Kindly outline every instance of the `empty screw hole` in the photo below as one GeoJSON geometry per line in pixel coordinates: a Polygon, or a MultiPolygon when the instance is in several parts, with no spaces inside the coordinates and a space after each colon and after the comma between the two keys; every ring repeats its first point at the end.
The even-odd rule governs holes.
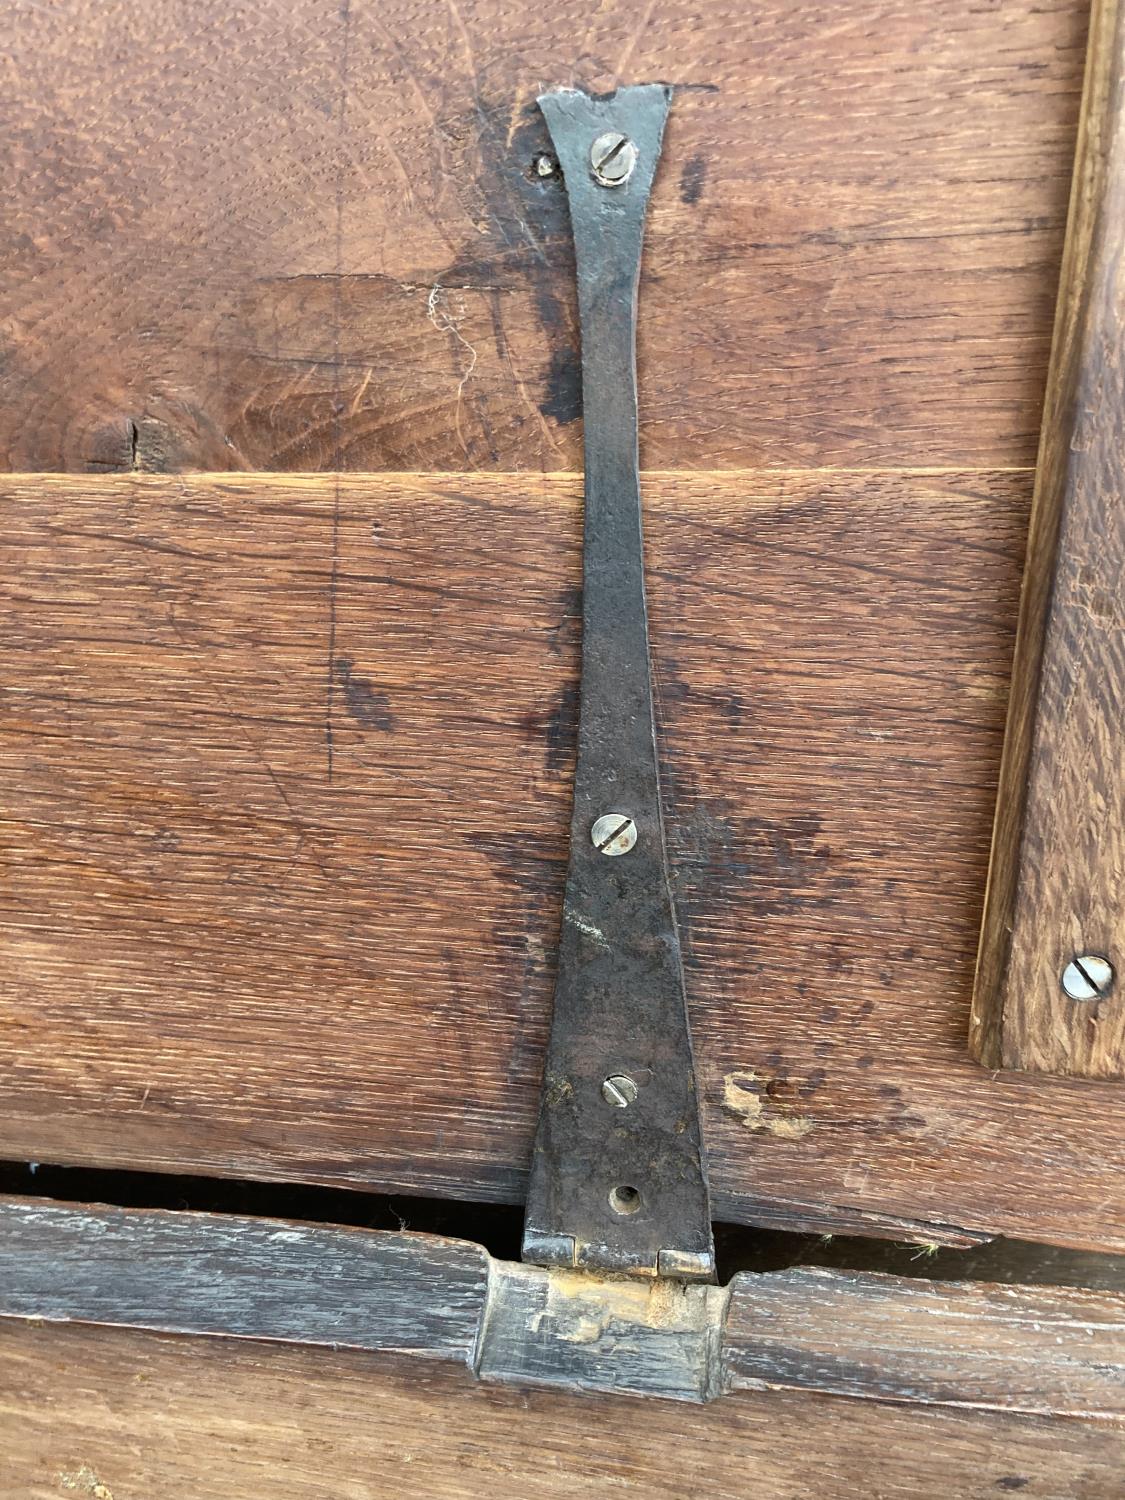
{"type": "Polygon", "coordinates": [[[637,1212],[641,1205],[641,1196],[637,1188],[630,1185],[621,1185],[613,1189],[609,1196],[610,1207],[618,1214],[629,1215],[637,1212]]]}

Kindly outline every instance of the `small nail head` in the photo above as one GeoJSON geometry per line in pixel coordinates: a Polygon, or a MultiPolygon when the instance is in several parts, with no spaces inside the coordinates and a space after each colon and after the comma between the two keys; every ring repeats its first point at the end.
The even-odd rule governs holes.
{"type": "Polygon", "coordinates": [[[613,187],[622,185],[633,173],[637,160],[637,149],[634,143],[620,132],[610,131],[597,136],[591,148],[590,159],[594,179],[602,186],[613,187]]]}
{"type": "Polygon", "coordinates": [[[622,813],[611,813],[600,816],[591,827],[591,841],[601,853],[611,857],[619,856],[628,853],[637,843],[637,830],[635,822],[630,815],[622,813]]]}
{"type": "Polygon", "coordinates": [[[1061,983],[1065,994],[1073,1001],[1091,1001],[1106,997],[1113,986],[1115,975],[1113,965],[1106,959],[1098,955],[1085,954],[1077,957],[1066,966],[1061,977],[1061,983]]]}
{"type": "Polygon", "coordinates": [[[606,1078],[602,1085],[602,1095],[606,1102],[617,1108],[626,1108],[636,1101],[638,1093],[637,1084],[630,1076],[622,1074],[615,1074],[606,1078]]]}

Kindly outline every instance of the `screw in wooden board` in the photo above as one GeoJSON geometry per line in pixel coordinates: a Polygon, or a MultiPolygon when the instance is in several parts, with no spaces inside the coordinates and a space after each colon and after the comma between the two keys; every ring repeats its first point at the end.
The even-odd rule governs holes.
{"type": "Polygon", "coordinates": [[[1091,1001],[1106,997],[1112,988],[1115,976],[1112,964],[1102,956],[1086,954],[1077,957],[1064,968],[1061,980],[1063,990],[1070,999],[1077,1001],[1091,1001]]]}
{"type": "Polygon", "coordinates": [[[611,857],[619,856],[628,853],[637,843],[637,827],[632,817],[622,813],[610,813],[601,816],[595,821],[591,829],[591,841],[600,852],[611,857]]]}
{"type": "Polygon", "coordinates": [[[606,1102],[617,1108],[626,1108],[636,1101],[638,1093],[637,1084],[630,1076],[622,1074],[615,1074],[606,1078],[602,1085],[602,1094],[606,1102]]]}
{"type": "Polygon", "coordinates": [[[619,186],[628,180],[635,168],[637,160],[637,150],[635,144],[620,132],[610,131],[598,136],[592,145],[590,158],[592,171],[596,181],[602,186],[611,187],[619,186]]]}

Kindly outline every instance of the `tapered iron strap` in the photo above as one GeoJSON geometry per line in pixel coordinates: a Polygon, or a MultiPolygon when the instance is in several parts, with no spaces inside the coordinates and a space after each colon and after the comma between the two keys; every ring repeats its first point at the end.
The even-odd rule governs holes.
{"type": "Polygon", "coordinates": [[[646,85],[598,98],[567,88],[539,98],[564,177],[575,239],[581,328],[585,441],[585,526],[581,710],[570,852],[552,1027],[532,1166],[523,1254],[528,1261],[639,1274],[713,1279],[712,1235],[680,948],[670,885],[659,787],[643,570],[635,350],[638,282],[645,214],[672,92],[664,85],[646,85]]]}

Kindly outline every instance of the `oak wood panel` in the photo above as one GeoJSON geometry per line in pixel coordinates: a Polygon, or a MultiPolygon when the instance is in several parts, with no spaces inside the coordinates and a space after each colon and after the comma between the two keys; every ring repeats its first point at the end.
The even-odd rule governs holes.
{"type": "MultiPolygon", "coordinates": [[[[115,1164],[511,1199],[522,1197],[546,1035],[564,874],[577,670],[580,494],[570,477],[136,477],[8,480],[2,584],[6,701],[1,771],[5,859],[0,1151],[16,1159],[115,1164]]],[[[669,825],[717,1215],[742,1221],[943,1241],[999,1232],[1107,1249],[1124,1245],[1125,1097],[1111,1084],[988,1075],[969,1059],[964,1043],[1030,474],[839,473],[648,476],[650,598],[669,825]]]]}
{"type": "Polygon", "coordinates": [[[973,1050],[989,1066],[1106,1077],[1125,1077],[1125,738],[1125,376],[1122,348],[1125,334],[1125,11],[1117,0],[1103,0],[1095,7],[1080,145],[1031,526],[1009,719],[971,1029],[973,1050]],[[1110,960],[1119,980],[1106,998],[1074,1002],[1059,983],[1067,963],[1084,954],[1110,960]]]}
{"type": "Polygon", "coordinates": [[[438,1500],[568,1500],[610,1493],[652,1500],[744,1500],[749,1489],[768,1500],[987,1500],[1013,1491],[1028,1500],[1118,1500],[1125,1444],[1121,1431],[1087,1422],[940,1410],[926,1412],[802,1393],[743,1393],[711,1406],[476,1386],[466,1372],[390,1365],[386,1359],[354,1352],[288,1349],[112,1330],[0,1325],[0,1494],[23,1500],[52,1500],[71,1494],[105,1500],[188,1494],[195,1500],[317,1500],[396,1500],[407,1494],[438,1500]]]}
{"type": "Polygon", "coordinates": [[[213,469],[575,469],[580,462],[577,343],[571,251],[561,184],[531,171],[549,141],[533,100],[543,86],[666,80],[679,85],[651,215],[641,326],[642,447],[648,467],[940,464],[1002,466],[1033,461],[1073,148],[1087,9],[1085,0],[1009,5],[966,0],[850,0],[850,4],[664,0],[645,5],[453,0],[251,0],[234,8],[182,0],[75,0],[9,6],[0,24],[9,120],[2,145],[8,197],[0,247],[0,458],[13,470],[213,469]]]}
{"type": "Polygon", "coordinates": [[[464,1240],[231,1215],[131,1210],[0,1197],[0,1317],[129,1326],[157,1331],[363,1349],[470,1368],[483,1381],[707,1402],[746,1388],[799,1388],[863,1398],[1084,1417],[1125,1424],[1125,1295],[1056,1287],[955,1283],[813,1267],[735,1276],[726,1287],[616,1277],[507,1262],[464,1240]]]}

